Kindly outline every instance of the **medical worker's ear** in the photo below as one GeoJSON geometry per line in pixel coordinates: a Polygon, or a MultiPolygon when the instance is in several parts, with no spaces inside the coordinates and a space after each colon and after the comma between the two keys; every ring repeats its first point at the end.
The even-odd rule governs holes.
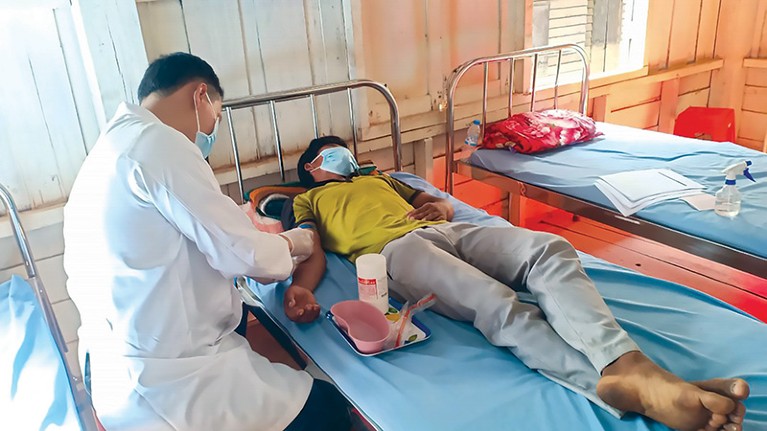
{"type": "Polygon", "coordinates": [[[195,87],[194,96],[194,102],[198,108],[206,104],[208,104],[206,96],[207,94],[207,83],[201,82],[195,87]]]}

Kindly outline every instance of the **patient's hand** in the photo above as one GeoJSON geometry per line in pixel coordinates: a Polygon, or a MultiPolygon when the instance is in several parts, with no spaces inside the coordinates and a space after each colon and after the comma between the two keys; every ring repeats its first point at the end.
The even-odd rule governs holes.
{"type": "Polygon", "coordinates": [[[320,307],[317,303],[312,291],[306,288],[293,284],[285,292],[283,303],[286,315],[293,321],[301,323],[307,323],[315,320],[319,315],[320,311],[320,307]]]}
{"type": "Polygon", "coordinates": [[[428,202],[414,209],[407,214],[407,218],[429,221],[433,221],[448,220],[451,210],[451,206],[449,202],[428,202]]]}

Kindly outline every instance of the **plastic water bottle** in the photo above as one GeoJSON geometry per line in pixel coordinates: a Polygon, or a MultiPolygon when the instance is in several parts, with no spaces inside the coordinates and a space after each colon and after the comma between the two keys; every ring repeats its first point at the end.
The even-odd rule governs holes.
{"type": "Polygon", "coordinates": [[[385,314],[389,308],[388,295],[388,284],[386,260],[384,255],[373,253],[371,254],[364,254],[358,257],[355,262],[357,271],[357,277],[359,300],[370,303],[385,314]]]}
{"type": "Polygon", "coordinates": [[[464,142],[465,152],[471,153],[477,149],[480,139],[481,128],[479,120],[474,120],[471,124],[467,131],[467,135],[464,142]]]}

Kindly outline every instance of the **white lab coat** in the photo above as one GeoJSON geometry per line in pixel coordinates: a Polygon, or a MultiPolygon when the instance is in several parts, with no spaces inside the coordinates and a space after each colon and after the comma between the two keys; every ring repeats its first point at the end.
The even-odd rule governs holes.
{"type": "Polygon", "coordinates": [[[286,279],[294,268],[285,239],[256,231],[245,214],[223,193],[199,149],[179,132],[161,123],[152,113],[136,105],[122,104],[82,166],[65,209],[64,234],[65,245],[64,262],[69,293],[80,311],[82,325],[79,332],[81,365],[85,350],[90,353],[93,403],[101,420],[108,430],[282,430],[297,416],[308,396],[312,382],[309,375],[278,364],[272,364],[251,350],[246,340],[233,332],[241,317],[241,301],[231,279],[242,274],[274,279],[286,279]]]}

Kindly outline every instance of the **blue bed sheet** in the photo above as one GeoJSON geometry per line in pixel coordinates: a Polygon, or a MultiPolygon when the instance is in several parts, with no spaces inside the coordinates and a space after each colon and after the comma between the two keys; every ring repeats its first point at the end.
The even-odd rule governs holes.
{"type": "Polygon", "coordinates": [[[599,176],[626,171],[656,168],[669,168],[705,186],[708,193],[713,194],[723,186],[725,176],[720,172],[730,164],[744,160],[753,160],[751,171],[757,184],[739,176],[738,187],[744,196],[740,214],[732,220],[717,215],[712,211],[699,212],[681,200],[666,201],[649,207],[635,214],[639,218],[762,257],[767,259],[767,154],[748,149],[732,143],[720,143],[692,139],[656,132],[603,123],[598,123],[598,129],[604,133],[604,137],[588,143],[567,147],[551,152],[529,155],[502,150],[479,150],[472,155],[470,163],[526,183],[532,184],[609,208],[615,208],[594,185],[599,176]]]}
{"type": "MultiPolygon", "coordinates": [[[[418,317],[432,330],[432,337],[427,341],[373,357],[362,357],[354,353],[327,319],[321,319],[309,324],[297,324],[287,319],[282,308],[282,297],[286,284],[261,285],[249,280],[249,286],[262,300],[268,311],[312,359],[377,426],[384,430],[526,430],[668,430],[665,426],[635,415],[618,420],[578,395],[528,369],[507,349],[493,346],[469,324],[450,320],[428,310],[418,317]]],[[[767,430],[767,326],[721,301],[689,288],[641,275],[586,255],[581,255],[586,270],[618,319],[648,355],[665,367],[690,380],[733,375],[743,376],[752,386],[752,395],[747,404],[746,430],[767,430]]],[[[325,312],[332,304],[357,296],[354,266],[342,257],[328,253],[328,270],[315,294],[325,312]]],[[[450,197],[456,207],[455,220],[487,225],[508,225],[505,220],[490,216],[450,197]]],[[[397,173],[397,177],[417,188],[446,197],[423,179],[409,174],[397,173]]]]}
{"type": "Polygon", "coordinates": [[[15,430],[47,430],[52,429],[81,430],[73,396],[63,361],[32,290],[27,281],[15,275],[10,280],[0,285],[0,387],[0,422],[2,429],[15,430]]]}

